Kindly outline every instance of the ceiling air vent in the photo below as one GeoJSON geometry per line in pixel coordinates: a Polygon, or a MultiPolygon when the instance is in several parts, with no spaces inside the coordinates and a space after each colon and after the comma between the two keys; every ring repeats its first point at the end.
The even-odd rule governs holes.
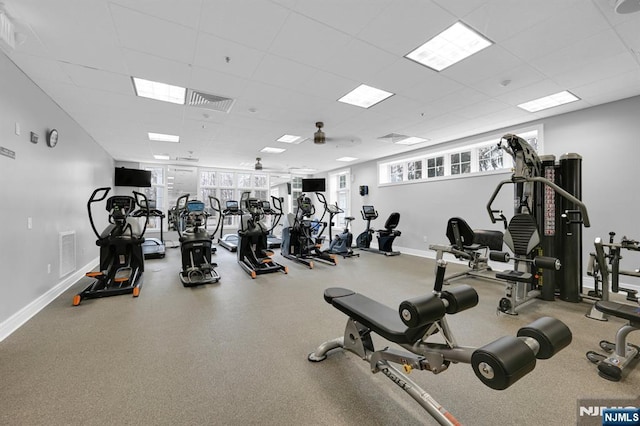
{"type": "Polygon", "coordinates": [[[387,140],[393,143],[395,143],[401,140],[408,138],[408,137],[409,136],[400,134],[392,133],[391,133],[384,136],[378,137],[378,139],[383,140],[387,140]]]}
{"type": "Polygon", "coordinates": [[[228,113],[231,109],[235,100],[233,99],[220,96],[197,91],[190,89],[189,90],[187,98],[189,106],[193,106],[206,109],[228,113]]]}

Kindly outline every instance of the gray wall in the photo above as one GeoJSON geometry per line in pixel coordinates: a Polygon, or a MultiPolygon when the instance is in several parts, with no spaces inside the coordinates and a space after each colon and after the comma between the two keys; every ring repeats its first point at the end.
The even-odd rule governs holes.
{"type": "MultiPolygon", "coordinates": [[[[637,162],[640,155],[640,96],[532,122],[526,125],[543,124],[544,152],[559,157],[566,152],[575,152],[583,156],[583,200],[587,206],[592,226],[583,231],[583,255],[585,263],[596,237],[608,238],[609,230],[636,239],[640,239],[640,198],[637,194],[637,162]]],[[[395,245],[413,250],[426,251],[429,244],[446,243],[445,232],[446,222],[450,216],[462,216],[473,228],[500,229],[498,225],[492,225],[486,211],[486,204],[499,181],[509,177],[505,174],[383,187],[377,187],[377,161],[352,166],[352,173],[355,177],[352,186],[352,214],[359,218],[358,210],[364,204],[374,204],[381,216],[373,226],[381,228],[389,214],[394,211],[402,213],[399,228],[403,232],[395,245]],[[362,197],[358,193],[359,185],[369,185],[369,196],[362,197]]],[[[511,213],[512,189],[506,185],[494,205],[511,213]]],[[[364,223],[359,219],[352,225],[355,236],[364,229],[364,223]]],[[[631,263],[635,253],[627,253],[627,258],[631,263]]],[[[468,140],[479,139],[480,135],[468,140]]]]}
{"type": "MultiPolygon", "coordinates": [[[[97,143],[12,63],[4,53],[0,53],[0,146],[16,152],[15,160],[0,155],[0,224],[1,245],[0,266],[0,325],[22,309],[68,278],[59,276],[59,232],[76,231],[76,268],[82,268],[98,257],[98,251],[86,212],[86,203],[94,188],[101,186],[111,186],[113,177],[113,160],[97,143]],[[55,127],[60,135],[58,146],[52,149],[45,144],[46,132],[55,127]],[[37,144],[31,143],[29,137],[31,130],[41,137],[37,144]],[[15,135],[15,122],[21,126],[21,135],[15,135]],[[27,217],[32,217],[32,229],[27,229],[27,217]],[[52,270],[48,274],[48,264],[52,270]]],[[[100,212],[97,218],[103,224],[107,216],[100,212]]]]}

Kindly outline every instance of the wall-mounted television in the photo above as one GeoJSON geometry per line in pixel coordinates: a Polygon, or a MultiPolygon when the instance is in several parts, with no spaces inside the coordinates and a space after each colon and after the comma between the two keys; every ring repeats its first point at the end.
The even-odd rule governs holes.
{"type": "Polygon", "coordinates": [[[117,186],[144,187],[151,187],[151,171],[136,169],[132,169],[121,167],[116,167],[114,175],[114,185],[117,186]]]}
{"type": "Polygon", "coordinates": [[[307,179],[302,179],[302,192],[306,193],[319,192],[325,192],[326,188],[325,179],[323,178],[309,178],[307,179]]]}

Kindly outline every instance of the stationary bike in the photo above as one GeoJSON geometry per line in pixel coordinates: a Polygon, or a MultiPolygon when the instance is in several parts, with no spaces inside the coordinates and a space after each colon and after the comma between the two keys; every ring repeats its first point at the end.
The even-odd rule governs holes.
{"type": "Polygon", "coordinates": [[[377,230],[371,229],[371,221],[378,218],[378,213],[372,205],[364,205],[361,212],[362,218],[367,221],[365,231],[360,234],[356,240],[356,244],[359,249],[373,252],[390,256],[400,255],[400,251],[393,251],[392,244],[396,237],[401,235],[401,231],[396,229],[401,215],[397,212],[391,213],[386,222],[384,229],[377,230]],[[372,248],[371,244],[374,232],[378,232],[378,249],[372,248]]]}
{"type": "Polygon", "coordinates": [[[109,224],[102,233],[98,233],[92,214],[92,204],[105,200],[110,190],[109,186],[94,190],[87,204],[88,213],[91,226],[97,238],[96,245],[100,246],[100,260],[99,271],[87,272],[86,276],[92,278],[93,282],[73,298],[73,306],[79,305],[83,299],[88,299],[120,295],[130,293],[135,297],[139,296],[144,268],[144,259],[142,248],[149,215],[149,207],[146,196],[140,192],[133,191],[134,196],[113,196],[108,198],[106,202],[106,209],[109,213],[109,224]],[[143,228],[140,232],[138,221],[130,217],[137,206],[144,210],[145,223],[143,228]]]}
{"type": "MultiPolygon", "coordinates": [[[[181,221],[186,224],[184,231],[177,227],[180,243],[182,262],[182,269],[179,276],[183,286],[188,287],[217,282],[221,278],[215,268],[218,264],[211,262],[212,250],[212,235],[207,230],[207,215],[205,211],[205,205],[202,201],[194,200],[189,200],[189,193],[177,198],[176,205],[181,221]]],[[[213,203],[214,197],[210,197],[211,207],[215,210],[213,203]]],[[[221,218],[219,214],[218,225],[219,226],[221,218]]],[[[213,234],[217,232],[217,227],[213,234]]]]}
{"type": "Polygon", "coordinates": [[[345,212],[337,204],[333,205],[328,204],[325,197],[322,193],[317,192],[316,195],[319,201],[323,204],[325,211],[320,221],[324,220],[324,215],[328,213],[329,215],[328,230],[330,241],[329,248],[325,251],[332,254],[337,254],[343,256],[343,258],[358,256],[360,255],[354,252],[351,247],[353,240],[353,236],[349,230],[349,223],[355,218],[351,217],[345,217],[345,229],[339,234],[332,238],[332,230],[333,220],[335,216],[345,212]]]}

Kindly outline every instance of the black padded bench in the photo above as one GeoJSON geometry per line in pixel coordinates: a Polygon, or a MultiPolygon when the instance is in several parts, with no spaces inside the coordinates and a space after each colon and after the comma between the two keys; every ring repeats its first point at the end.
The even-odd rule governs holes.
{"type": "Polygon", "coordinates": [[[399,315],[398,311],[360,294],[354,292],[348,289],[335,287],[333,288],[327,288],[324,293],[324,299],[346,315],[388,340],[395,343],[402,344],[411,344],[415,342],[424,335],[430,324],[414,328],[408,327],[404,324],[399,315]]]}
{"type": "Polygon", "coordinates": [[[595,304],[596,309],[606,314],[610,315],[627,320],[633,323],[640,324],[640,306],[638,306],[623,304],[611,301],[597,301],[595,304]]]}

